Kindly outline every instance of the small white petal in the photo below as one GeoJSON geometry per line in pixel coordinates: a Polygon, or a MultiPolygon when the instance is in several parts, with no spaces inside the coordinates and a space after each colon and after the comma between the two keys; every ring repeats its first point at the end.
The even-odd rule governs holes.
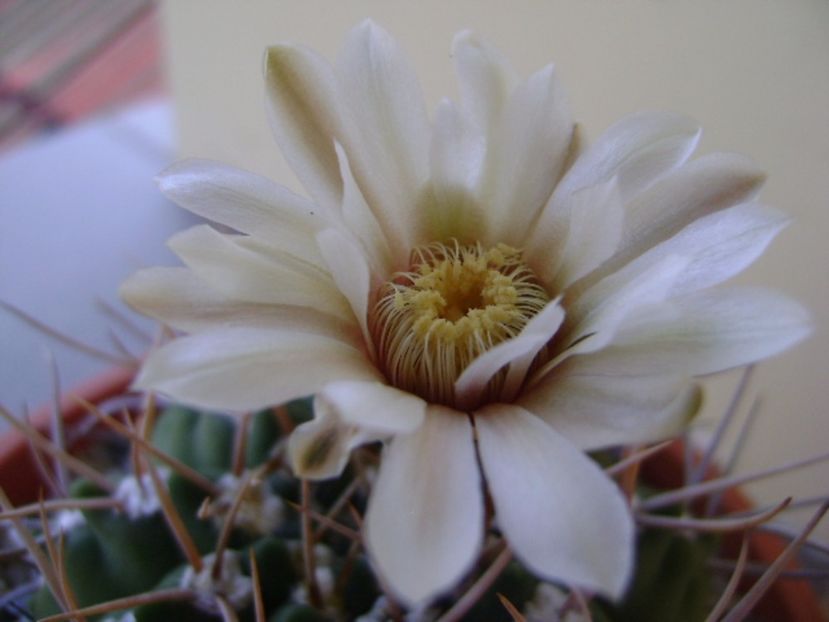
{"type": "Polygon", "coordinates": [[[340,475],[345,466],[352,449],[361,444],[387,438],[393,434],[413,432],[423,422],[426,405],[421,399],[379,383],[340,381],[329,384],[316,397],[314,403],[315,419],[302,425],[293,432],[289,442],[289,456],[295,473],[300,477],[311,479],[325,479],[340,475]]]}
{"type": "Polygon", "coordinates": [[[513,245],[523,245],[530,225],[548,200],[561,174],[573,134],[573,122],[565,95],[551,65],[533,75],[516,89],[497,124],[493,138],[497,148],[488,149],[482,200],[486,203],[490,214],[493,239],[513,245]]]}
{"type": "Polygon", "coordinates": [[[691,223],[674,236],[649,250],[639,260],[643,262],[657,261],[669,254],[681,255],[690,258],[690,262],[674,284],[671,295],[678,295],[703,289],[717,284],[739,273],[761,255],[771,241],[789,223],[789,218],[779,210],[755,203],[745,203],[713,213],[691,223]]]}
{"type": "Polygon", "coordinates": [[[506,58],[495,48],[469,31],[461,31],[455,37],[452,44],[452,52],[460,85],[461,98],[464,114],[479,128],[483,135],[491,135],[496,120],[501,114],[511,94],[518,84],[518,76],[506,58]]]}
{"type": "Polygon", "coordinates": [[[240,232],[259,236],[273,246],[316,265],[322,265],[313,240],[317,230],[330,225],[312,202],[269,180],[249,172],[206,160],[190,159],[173,164],[158,176],[159,189],[171,200],[180,206],[200,216],[232,228],[240,232]]]}
{"type": "Polygon", "coordinates": [[[330,382],[337,380],[380,380],[378,373],[363,354],[352,346],[330,337],[293,330],[266,330],[241,327],[227,327],[180,338],[153,352],[146,361],[135,383],[137,387],[157,391],[181,402],[204,408],[239,411],[263,408],[317,392],[330,382]]]}
{"type": "Polygon", "coordinates": [[[368,19],[350,32],[337,63],[343,101],[355,121],[358,133],[354,141],[343,141],[355,177],[362,192],[386,232],[392,232],[394,249],[408,247],[416,232],[416,209],[428,175],[428,145],[430,129],[422,94],[416,77],[395,39],[368,19]]]}
{"type": "Polygon", "coordinates": [[[556,201],[580,189],[607,182],[614,177],[618,178],[620,196],[623,202],[641,191],[666,172],[684,163],[696,147],[701,133],[699,125],[689,117],[667,112],[646,112],[633,114],[620,120],[603,133],[587,151],[581,155],[564,177],[556,189],[554,197],[556,201]]]}
{"type": "Polygon", "coordinates": [[[415,433],[396,435],[384,452],[379,474],[370,498],[364,525],[366,544],[374,564],[392,591],[408,604],[421,603],[454,585],[470,567],[476,558],[483,539],[483,502],[480,476],[476,460],[471,428],[465,415],[444,407],[430,406],[423,424],[415,433]]]}
{"type": "Polygon", "coordinates": [[[634,527],[627,504],[619,490],[595,463],[550,427],[522,408],[499,404],[488,407],[474,415],[482,465],[496,511],[496,519],[510,546],[522,562],[541,576],[597,591],[612,598],[619,598],[627,585],[633,568],[634,527]]]}
{"type": "Polygon", "coordinates": [[[702,397],[700,389],[690,383],[687,376],[660,369],[648,375],[637,375],[636,368],[627,366],[622,359],[606,360],[604,351],[588,355],[570,358],[531,390],[521,395],[518,404],[541,417],[561,434],[578,446],[586,450],[618,445],[650,442],[670,437],[681,431],[700,408],[702,397]]]}
{"type": "Polygon", "coordinates": [[[119,294],[131,307],[160,321],[175,329],[189,332],[235,326],[293,329],[336,337],[343,341],[360,343],[353,324],[309,307],[303,307],[243,302],[229,298],[200,280],[188,268],[170,267],[156,267],[138,271],[120,286],[119,294]]]}
{"type": "Polygon", "coordinates": [[[337,316],[347,318],[351,316],[346,302],[327,273],[284,252],[275,249],[258,247],[254,238],[222,234],[205,225],[200,225],[175,235],[167,242],[170,247],[198,277],[229,298],[255,303],[309,306],[337,316]]]}
{"type": "Polygon", "coordinates": [[[322,254],[327,263],[332,276],[338,288],[349,302],[355,320],[361,328],[367,348],[372,349],[372,339],[367,326],[368,302],[371,278],[367,261],[364,255],[355,242],[348,238],[341,232],[334,229],[328,229],[318,233],[317,240],[322,254]]]}
{"type": "Polygon", "coordinates": [[[735,287],[699,292],[644,309],[641,315],[631,317],[620,330],[612,345],[602,353],[606,362],[645,372],[661,369],[699,375],[712,373],[758,361],[783,351],[805,338],[813,330],[810,315],[800,304],[778,293],[758,288],[735,287]]]}
{"type": "Polygon", "coordinates": [[[714,153],[695,160],[667,175],[630,201],[627,207],[628,212],[625,231],[618,254],[610,263],[615,266],[621,265],[676,234],[697,219],[749,200],[756,194],[766,176],[748,159],[735,154],[714,153]]]}
{"type": "Polygon", "coordinates": [[[333,71],[328,63],[317,54],[305,48],[289,45],[279,45],[268,48],[265,58],[266,98],[272,130],[283,153],[305,188],[318,204],[332,211],[338,208],[343,190],[334,145],[334,137],[342,133],[343,122],[340,117],[340,96],[333,71]]]}
{"type": "Polygon", "coordinates": [[[431,176],[434,201],[427,203],[421,217],[427,222],[427,229],[424,233],[429,239],[440,240],[456,239],[464,243],[480,239],[486,229],[486,213],[477,204],[475,199],[485,151],[483,136],[470,126],[468,119],[462,116],[452,102],[443,99],[438,106],[435,115],[430,154],[431,176]]]}
{"type": "Polygon", "coordinates": [[[505,384],[503,399],[509,401],[523,381],[530,364],[537,353],[553,336],[564,319],[564,312],[557,299],[547,304],[544,309],[531,319],[518,336],[495,346],[479,356],[461,373],[455,384],[456,398],[463,409],[470,407],[479,401],[481,393],[494,375],[506,365],[510,366],[505,384]]]}

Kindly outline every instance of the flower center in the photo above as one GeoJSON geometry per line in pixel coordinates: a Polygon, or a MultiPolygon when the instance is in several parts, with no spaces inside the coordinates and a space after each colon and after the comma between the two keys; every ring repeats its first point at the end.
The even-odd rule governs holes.
{"type": "MultiPolygon", "coordinates": [[[[398,273],[380,288],[370,319],[380,361],[389,380],[394,386],[417,394],[429,401],[455,406],[454,384],[465,368],[479,355],[498,344],[517,335],[531,318],[543,308],[550,298],[532,271],[522,260],[520,251],[503,244],[484,250],[480,245],[466,246],[454,242],[449,244],[435,243],[412,250],[409,271],[398,273]]],[[[487,395],[496,395],[504,379],[503,371],[491,379],[487,395]]]]}

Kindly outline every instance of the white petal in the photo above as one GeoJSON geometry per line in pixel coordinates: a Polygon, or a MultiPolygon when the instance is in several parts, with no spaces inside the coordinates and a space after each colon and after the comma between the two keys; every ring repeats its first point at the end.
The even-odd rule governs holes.
{"type": "Polygon", "coordinates": [[[489,148],[485,171],[486,179],[482,191],[492,219],[492,236],[499,241],[519,246],[525,242],[529,227],[549,198],[561,174],[573,134],[573,123],[565,95],[551,65],[532,76],[515,90],[495,130],[493,148],[489,148]]]}
{"type": "Polygon", "coordinates": [[[244,233],[259,236],[273,246],[284,250],[311,263],[321,266],[321,260],[313,242],[315,232],[329,223],[312,203],[267,179],[248,172],[211,161],[190,159],[173,164],[157,178],[161,191],[174,202],[196,214],[244,233]]]}
{"type": "Polygon", "coordinates": [[[618,186],[619,199],[623,203],[647,187],[662,174],[682,164],[694,149],[700,134],[699,126],[688,118],[670,113],[642,113],[629,116],[613,125],[584,154],[580,155],[561,180],[534,226],[525,246],[528,256],[537,256],[549,264],[542,269],[548,274],[553,274],[558,268],[572,209],[573,194],[579,191],[603,185],[616,178],[618,186]]]}
{"type": "Polygon", "coordinates": [[[379,383],[342,381],[329,384],[316,397],[314,403],[315,419],[301,425],[292,434],[289,444],[289,454],[294,471],[300,477],[311,479],[323,479],[338,476],[344,468],[352,449],[361,444],[386,438],[394,434],[413,432],[423,422],[426,405],[420,398],[379,383]]]}
{"type": "Polygon", "coordinates": [[[483,501],[471,430],[467,417],[461,413],[439,406],[431,406],[421,427],[415,432],[396,436],[385,450],[378,477],[371,495],[364,525],[366,545],[376,567],[390,588],[405,602],[411,604],[421,603],[454,585],[470,567],[476,558],[483,539],[483,501]]]}
{"type": "Polygon", "coordinates": [[[155,390],[176,400],[204,408],[239,411],[252,410],[283,403],[289,400],[315,393],[328,383],[337,380],[380,380],[379,375],[360,350],[330,337],[292,330],[266,330],[241,327],[226,327],[177,339],[151,354],[146,361],[136,381],[138,388],[155,390]]]}
{"type": "Polygon", "coordinates": [[[766,176],[747,158],[734,154],[715,153],[695,160],[661,179],[644,192],[633,198],[628,205],[628,214],[624,236],[617,256],[611,263],[616,266],[621,265],[674,235],[697,219],[749,200],[755,195],[766,176]]]}
{"type": "Polygon", "coordinates": [[[292,45],[279,45],[268,48],[265,58],[266,98],[271,126],[283,153],[305,188],[318,204],[332,211],[339,207],[342,191],[342,185],[334,145],[334,137],[341,133],[343,124],[340,117],[340,99],[333,70],[326,61],[310,50],[292,45]]]}
{"type": "Polygon", "coordinates": [[[338,288],[349,302],[355,320],[361,328],[367,347],[371,348],[372,339],[367,327],[368,302],[370,287],[370,271],[365,257],[355,242],[348,238],[342,233],[334,229],[328,229],[319,233],[317,238],[320,249],[338,288]]]}
{"type": "Polygon", "coordinates": [[[228,298],[199,279],[188,268],[168,267],[157,267],[138,271],[122,284],[119,293],[130,306],[176,329],[191,332],[233,326],[292,329],[332,336],[344,341],[360,343],[360,337],[356,332],[353,324],[311,308],[291,306],[243,302],[228,298]]]}
{"type": "Polygon", "coordinates": [[[465,114],[480,130],[485,135],[491,134],[497,119],[506,105],[510,95],[518,83],[518,76],[510,65],[508,60],[496,49],[470,31],[461,31],[455,37],[452,44],[452,54],[459,79],[462,105],[465,114]]]}
{"type": "MultiPolygon", "coordinates": [[[[553,284],[553,291],[561,291],[596,268],[615,253],[622,236],[624,214],[617,183],[615,178],[609,182],[583,189],[572,194],[565,200],[565,211],[570,214],[566,242],[563,246],[563,250],[558,250],[551,244],[542,252],[550,258],[529,256],[528,261],[537,262],[545,269],[555,268],[555,254],[561,253],[561,265],[558,269],[553,284]]],[[[539,276],[545,279],[546,273],[542,272],[539,276]]]]}
{"type": "Polygon", "coordinates": [[[388,434],[413,432],[423,422],[426,404],[422,399],[412,394],[381,383],[373,383],[342,381],[328,384],[320,394],[321,399],[325,400],[339,415],[346,423],[357,425],[388,434]]]}
{"type": "Polygon", "coordinates": [[[637,375],[637,368],[628,368],[623,360],[605,361],[603,351],[589,355],[570,358],[539,384],[519,398],[520,405],[541,417],[560,433],[582,448],[588,450],[624,444],[652,442],[673,436],[682,430],[696,413],[701,405],[702,395],[698,387],[689,383],[687,376],[659,369],[651,375],[637,375]]]}
{"type": "Polygon", "coordinates": [[[346,318],[350,317],[348,306],[328,274],[280,250],[256,248],[256,240],[252,238],[224,235],[205,225],[200,225],[175,235],[169,240],[168,245],[188,266],[197,276],[218,291],[231,298],[246,302],[309,306],[331,314],[346,318]]]}
{"type": "Polygon", "coordinates": [[[669,254],[681,255],[690,258],[690,262],[674,284],[672,296],[699,290],[719,283],[739,273],[761,255],[771,241],[789,222],[788,216],[773,208],[755,203],[746,203],[722,210],[696,220],[671,238],[649,250],[639,259],[643,262],[657,261],[669,254]]]}
{"type": "Polygon", "coordinates": [[[683,372],[695,375],[712,373],[758,361],[783,351],[808,336],[812,329],[810,315],[800,304],[778,293],[757,288],[735,287],[700,292],[647,308],[640,314],[630,318],[620,330],[612,345],[601,353],[605,362],[644,372],[663,370],[683,372]]]}
{"type": "Polygon", "coordinates": [[[492,405],[475,415],[475,421],[482,465],[496,511],[496,519],[512,549],[524,564],[541,576],[597,591],[612,598],[620,598],[633,570],[634,527],[629,508],[621,493],[596,464],[550,427],[519,406],[492,405]]]}
{"type": "Polygon", "coordinates": [[[555,202],[580,189],[607,182],[614,177],[618,178],[620,196],[623,202],[641,191],[666,172],[684,163],[696,147],[701,131],[697,123],[688,117],[669,112],[646,112],[631,115],[620,120],[603,133],[591,147],[577,160],[556,189],[554,197],[555,202]]]}
{"type": "Polygon", "coordinates": [[[385,232],[393,232],[393,249],[407,248],[416,231],[416,210],[428,173],[428,145],[430,129],[423,99],[417,79],[395,40],[375,24],[367,20],[350,32],[336,66],[344,101],[356,123],[359,135],[356,141],[343,141],[355,178],[385,232]]]}
{"type": "Polygon", "coordinates": [[[392,254],[385,236],[376,217],[371,211],[353,177],[347,157],[341,146],[337,143],[336,147],[343,184],[342,219],[349,230],[360,242],[372,268],[372,273],[376,275],[389,275],[394,271],[393,267],[392,254]]]}
{"type": "Polygon", "coordinates": [[[530,364],[537,353],[553,336],[564,319],[564,312],[557,299],[547,304],[545,308],[530,320],[518,336],[495,346],[478,357],[461,373],[455,384],[456,398],[462,408],[470,408],[479,401],[481,393],[493,376],[506,365],[510,365],[505,385],[503,400],[510,401],[523,381],[530,364]]]}
{"type": "Polygon", "coordinates": [[[430,239],[437,240],[457,239],[463,243],[481,239],[486,228],[486,213],[478,207],[475,197],[485,153],[485,147],[482,135],[469,125],[469,121],[460,114],[452,102],[443,99],[438,106],[435,115],[430,154],[431,176],[434,201],[427,203],[422,216],[428,224],[428,228],[423,234],[430,239]]]}

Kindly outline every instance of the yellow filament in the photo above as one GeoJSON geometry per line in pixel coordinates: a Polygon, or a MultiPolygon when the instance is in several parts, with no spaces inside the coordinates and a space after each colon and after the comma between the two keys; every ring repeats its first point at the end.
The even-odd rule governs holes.
{"type": "MultiPolygon", "coordinates": [[[[503,244],[484,250],[480,245],[462,246],[455,242],[450,244],[436,243],[416,248],[412,253],[409,271],[398,273],[382,287],[371,315],[371,327],[385,373],[394,386],[417,394],[429,401],[454,406],[454,385],[461,372],[479,355],[498,344],[517,335],[530,319],[544,307],[550,298],[522,259],[520,251],[503,244]]],[[[490,382],[489,393],[496,394],[505,377],[502,372],[490,382]]]]}

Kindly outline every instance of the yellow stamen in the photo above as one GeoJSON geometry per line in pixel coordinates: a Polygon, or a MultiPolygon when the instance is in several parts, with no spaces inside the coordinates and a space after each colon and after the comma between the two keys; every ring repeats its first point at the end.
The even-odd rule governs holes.
{"type": "MultiPolygon", "coordinates": [[[[480,245],[462,246],[455,242],[451,244],[436,243],[413,249],[410,271],[398,273],[381,288],[371,315],[371,325],[380,358],[390,382],[396,387],[413,392],[432,402],[454,405],[454,384],[461,372],[478,356],[499,343],[517,335],[530,319],[550,300],[531,270],[523,263],[520,251],[503,244],[484,250],[480,245]]],[[[503,381],[503,372],[492,379],[489,393],[495,394],[503,381]]]]}

